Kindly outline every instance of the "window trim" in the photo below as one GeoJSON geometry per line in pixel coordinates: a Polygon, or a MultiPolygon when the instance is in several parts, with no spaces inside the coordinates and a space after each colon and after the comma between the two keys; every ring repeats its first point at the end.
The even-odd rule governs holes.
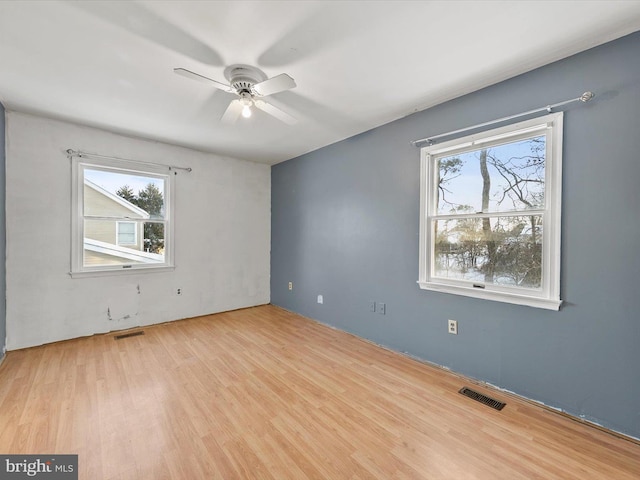
{"type": "MultiPolygon", "coordinates": [[[[562,303],[560,296],[561,211],[562,175],[563,112],[558,112],[445,142],[421,148],[419,258],[419,278],[417,283],[421,289],[552,310],[559,310],[562,303]],[[480,146],[505,143],[505,141],[515,141],[519,138],[527,138],[538,129],[546,132],[545,181],[545,204],[543,210],[535,210],[543,213],[542,284],[540,289],[531,289],[486,285],[481,288],[474,287],[472,282],[432,277],[434,257],[433,253],[434,245],[432,222],[433,215],[430,208],[437,210],[436,198],[437,178],[434,172],[435,158],[444,153],[450,154],[478,150],[480,146]]],[[[501,216],[505,214],[493,212],[488,216],[501,216]]],[[[515,211],[506,214],[516,216],[521,212],[515,211]]]]}
{"type": "MultiPolygon", "coordinates": [[[[92,277],[110,275],[124,275],[171,271],[175,270],[174,259],[174,213],[175,209],[174,200],[174,194],[175,182],[167,167],[160,165],[145,164],[142,168],[138,162],[116,159],[102,159],[96,160],[73,156],[72,161],[71,223],[70,276],[74,278],[92,277]],[[161,178],[165,181],[164,198],[165,211],[164,216],[165,230],[164,249],[164,262],[155,264],[130,264],[89,266],[84,266],[84,168],[144,176],[161,178]]],[[[116,245],[118,245],[116,232],[116,245]]]]}

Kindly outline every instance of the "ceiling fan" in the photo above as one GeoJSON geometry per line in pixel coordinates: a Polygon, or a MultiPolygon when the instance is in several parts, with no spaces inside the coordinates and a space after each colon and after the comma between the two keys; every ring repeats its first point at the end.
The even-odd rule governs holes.
{"type": "Polygon", "coordinates": [[[225,69],[225,76],[229,82],[229,85],[217,81],[183,68],[173,68],[176,74],[189,78],[205,82],[223,91],[237,95],[238,99],[232,100],[221,118],[222,123],[233,124],[241,114],[245,118],[251,117],[252,112],[251,107],[255,107],[287,124],[292,125],[297,122],[296,118],[262,99],[264,97],[294,88],[296,84],[293,78],[284,73],[268,79],[259,69],[246,65],[234,65],[225,69]]]}

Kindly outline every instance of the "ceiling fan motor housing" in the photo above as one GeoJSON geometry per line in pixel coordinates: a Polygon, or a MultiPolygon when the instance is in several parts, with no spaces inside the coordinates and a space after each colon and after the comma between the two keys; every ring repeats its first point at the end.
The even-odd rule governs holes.
{"type": "Polygon", "coordinates": [[[257,69],[249,66],[235,66],[230,68],[225,72],[225,76],[229,81],[232,86],[241,97],[243,93],[247,93],[251,95],[259,95],[253,88],[254,85],[263,81],[266,79],[265,75],[257,69]]]}

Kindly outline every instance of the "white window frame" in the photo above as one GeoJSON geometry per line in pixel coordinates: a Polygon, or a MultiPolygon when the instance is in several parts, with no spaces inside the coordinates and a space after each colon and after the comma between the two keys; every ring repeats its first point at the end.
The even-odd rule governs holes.
{"type": "Polygon", "coordinates": [[[70,274],[72,278],[90,277],[108,275],[120,275],[170,271],[174,270],[174,194],[174,175],[171,175],[166,166],[149,164],[117,159],[91,159],[80,157],[73,157],[72,161],[71,244],[71,269],[70,274]],[[160,178],[164,180],[164,236],[164,263],[145,264],[137,263],[113,265],[84,266],[84,169],[99,170],[142,176],[160,178]]]}
{"type": "MultiPolygon", "coordinates": [[[[418,283],[421,289],[553,310],[559,310],[562,303],[560,296],[561,211],[563,113],[559,112],[434,145],[423,147],[421,151],[420,226],[419,277],[418,283]],[[465,280],[439,278],[433,275],[435,266],[434,259],[435,243],[434,222],[439,216],[437,212],[437,178],[436,163],[438,158],[475,150],[517,140],[519,136],[525,138],[537,129],[541,134],[546,133],[545,180],[545,203],[543,208],[535,211],[542,215],[542,281],[539,289],[482,284],[465,280]]],[[[496,214],[486,214],[492,217],[496,214]]]]}
{"type": "Polygon", "coordinates": [[[138,245],[138,223],[130,221],[116,221],[116,245],[138,245]],[[125,243],[121,242],[119,237],[122,224],[127,224],[134,225],[134,241],[130,243],[125,243]]]}

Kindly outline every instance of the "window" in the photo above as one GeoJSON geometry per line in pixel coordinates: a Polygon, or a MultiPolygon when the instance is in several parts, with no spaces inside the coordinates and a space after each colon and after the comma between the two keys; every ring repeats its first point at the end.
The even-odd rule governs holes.
{"type": "Polygon", "coordinates": [[[72,223],[72,277],[110,273],[146,270],[160,270],[172,268],[172,210],[171,205],[172,176],[168,174],[166,167],[140,164],[122,160],[110,160],[90,161],[83,157],[74,157],[73,162],[74,181],[72,223]]]}
{"type": "Polygon", "coordinates": [[[117,245],[137,245],[137,224],[134,222],[126,222],[118,221],[116,227],[117,225],[117,245]]]}
{"type": "Polygon", "coordinates": [[[436,145],[424,147],[421,151],[421,202],[419,286],[424,289],[556,310],[560,308],[560,225],[561,191],[562,113],[557,113],[436,145]]]}

